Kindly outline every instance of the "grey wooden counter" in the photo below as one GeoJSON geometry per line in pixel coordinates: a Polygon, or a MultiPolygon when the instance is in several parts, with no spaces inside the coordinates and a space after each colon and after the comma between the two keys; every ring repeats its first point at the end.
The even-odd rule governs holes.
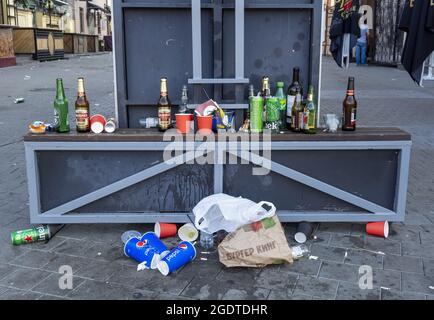
{"type": "Polygon", "coordinates": [[[273,202],[278,209],[281,220],[286,222],[305,221],[404,221],[411,142],[411,135],[397,128],[359,128],[356,132],[322,133],[311,135],[288,133],[275,135],[257,142],[251,140],[247,152],[240,152],[242,141],[228,146],[223,143],[213,143],[215,150],[212,154],[213,163],[198,164],[199,150],[204,143],[194,142],[192,148],[176,157],[177,162],[164,162],[163,157],[164,150],[174,142],[163,140],[163,135],[155,130],[122,129],[113,134],[60,134],[28,135],[24,136],[29,189],[31,222],[52,224],[59,223],[137,223],[161,221],[172,222],[187,222],[191,216],[191,210],[203,197],[221,192],[258,201],[264,200],[273,202]],[[271,171],[265,175],[254,175],[253,170],[269,163],[271,171]],[[226,158],[226,162],[217,161],[223,154],[226,158]],[[263,150],[270,151],[267,157],[263,150]],[[229,163],[229,154],[234,155],[229,163]]]}

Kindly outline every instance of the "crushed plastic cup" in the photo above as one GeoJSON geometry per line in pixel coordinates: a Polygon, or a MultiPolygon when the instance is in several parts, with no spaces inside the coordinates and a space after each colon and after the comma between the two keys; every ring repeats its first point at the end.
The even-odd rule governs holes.
{"type": "Polygon", "coordinates": [[[188,224],[184,224],[180,229],[179,227],[178,234],[179,238],[183,241],[193,242],[198,238],[199,234],[199,233],[195,226],[191,223],[186,223],[188,224]]]}
{"type": "Polygon", "coordinates": [[[139,231],[134,230],[131,230],[124,232],[121,237],[121,239],[124,244],[128,242],[129,240],[133,238],[137,238],[140,239],[142,235],[141,234],[139,231]]]}

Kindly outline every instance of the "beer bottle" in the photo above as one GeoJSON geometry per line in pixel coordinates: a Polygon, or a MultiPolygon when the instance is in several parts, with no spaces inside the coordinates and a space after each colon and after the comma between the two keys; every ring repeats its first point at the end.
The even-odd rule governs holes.
{"type": "Polygon", "coordinates": [[[63,84],[63,80],[59,77],[56,81],[56,97],[54,103],[54,124],[57,132],[61,133],[65,133],[70,131],[69,121],[68,116],[68,101],[65,95],[63,84]]]}
{"type": "Polygon", "coordinates": [[[181,103],[179,107],[178,113],[180,113],[182,114],[187,112],[188,106],[187,108],[188,102],[188,89],[186,85],[184,85],[182,89],[181,99],[181,103]]]}
{"type": "Polygon", "coordinates": [[[301,92],[300,88],[297,88],[295,101],[294,102],[291,113],[292,129],[292,131],[297,132],[301,132],[302,128],[303,115],[302,98],[301,92]]]}
{"type": "Polygon", "coordinates": [[[286,96],[284,93],[284,82],[277,82],[276,87],[277,85],[277,90],[275,96],[278,98],[280,106],[280,130],[282,130],[286,128],[286,124],[287,106],[287,101],[286,96]]]}
{"type": "Polygon", "coordinates": [[[75,104],[76,126],[76,132],[90,132],[90,116],[89,103],[87,99],[84,87],[84,78],[80,77],[79,79],[78,77],[77,98],[75,104]]]}
{"type": "Polygon", "coordinates": [[[249,99],[254,96],[255,96],[255,94],[254,90],[255,90],[253,85],[249,85],[248,93],[248,97],[249,99]]]}
{"type": "Polygon", "coordinates": [[[357,102],[354,95],[355,81],[354,77],[350,77],[348,83],[347,95],[343,103],[342,131],[355,131],[356,129],[357,106],[357,102]]]}
{"type": "Polygon", "coordinates": [[[159,126],[158,124],[159,131],[163,132],[167,130],[171,127],[171,104],[170,100],[168,96],[167,82],[167,78],[163,77],[165,78],[161,78],[160,83],[160,97],[157,106],[158,106],[158,110],[159,126]]]}
{"type": "Polygon", "coordinates": [[[297,90],[301,90],[300,91],[301,96],[303,96],[303,88],[300,82],[300,70],[297,66],[293,70],[293,80],[292,84],[288,87],[287,92],[287,110],[286,121],[286,125],[288,129],[292,129],[292,123],[291,119],[292,115],[292,108],[295,102],[296,97],[297,93],[297,90]]]}
{"type": "Polygon", "coordinates": [[[309,134],[315,134],[316,132],[316,109],[314,101],[314,87],[310,84],[308,93],[307,100],[304,106],[303,117],[303,132],[309,134]]]}
{"type": "Polygon", "coordinates": [[[267,100],[271,95],[270,85],[269,78],[268,76],[264,76],[262,79],[262,86],[261,95],[264,101],[263,118],[264,123],[266,118],[266,102],[267,100]]]}
{"type": "MultiPolygon", "coordinates": [[[[253,85],[249,85],[248,92],[249,106],[250,104],[250,102],[251,98],[255,96],[255,89],[253,85]]],[[[250,107],[248,108],[247,109],[245,113],[246,119],[250,120],[250,107]]]]}

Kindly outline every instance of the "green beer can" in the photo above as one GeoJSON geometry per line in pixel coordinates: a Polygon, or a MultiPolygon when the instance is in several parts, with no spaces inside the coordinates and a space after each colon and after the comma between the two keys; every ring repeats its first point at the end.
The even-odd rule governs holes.
{"type": "Polygon", "coordinates": [[[29,229],[12,232],[11,235],[12,244],[15,245],[19,245],[32,243],[37,242],[46,242],[50,239],[51,235],[49,226],[44,225],[46,226],[40,226],[29,229]]]}
{"type": "Polygon", "coordinates": [[[262,97],[258,96],[255,96],[250,98],[250,131],[253,133],[262,133],[263,131],[263,117],[264,101],[262,97]]]}
{"type": "Polygon", "coordinates": [[[281,122],[281,106],[279,98],[275,97],[269,97],[266,102],[266,127],[267,129],[271,129],[272,132],[280,132],[281,122]]]}

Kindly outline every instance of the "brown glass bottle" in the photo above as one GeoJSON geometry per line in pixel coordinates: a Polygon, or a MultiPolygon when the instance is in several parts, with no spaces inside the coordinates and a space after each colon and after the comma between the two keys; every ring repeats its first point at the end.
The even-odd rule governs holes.
{"type": "Polygon", "coordinates": [[[77,97],[75,104],[76,127],[77,132],[90,132],[90,114],[89,103],[87,99],[84,87],[84,78],[78,78],[77,97]]]}
{"type": "Polygon", "coordinates": [[[357,102],[354,95],[355,81],[354,77],[350,77],[348,81],[348,86],[346,98],[343,102],[342,131],[356,131],[357,106],[357,102]]]}
{"type": "Polygon", "coordinates": [[[171,128],[171,103],[168,95],[167,82],[167,78],[161,78],[160,83],[160,97],[157,106],[158,106],[158,110],[159,126],[158,124],[159,131],[163,132],[171,128]]]}

